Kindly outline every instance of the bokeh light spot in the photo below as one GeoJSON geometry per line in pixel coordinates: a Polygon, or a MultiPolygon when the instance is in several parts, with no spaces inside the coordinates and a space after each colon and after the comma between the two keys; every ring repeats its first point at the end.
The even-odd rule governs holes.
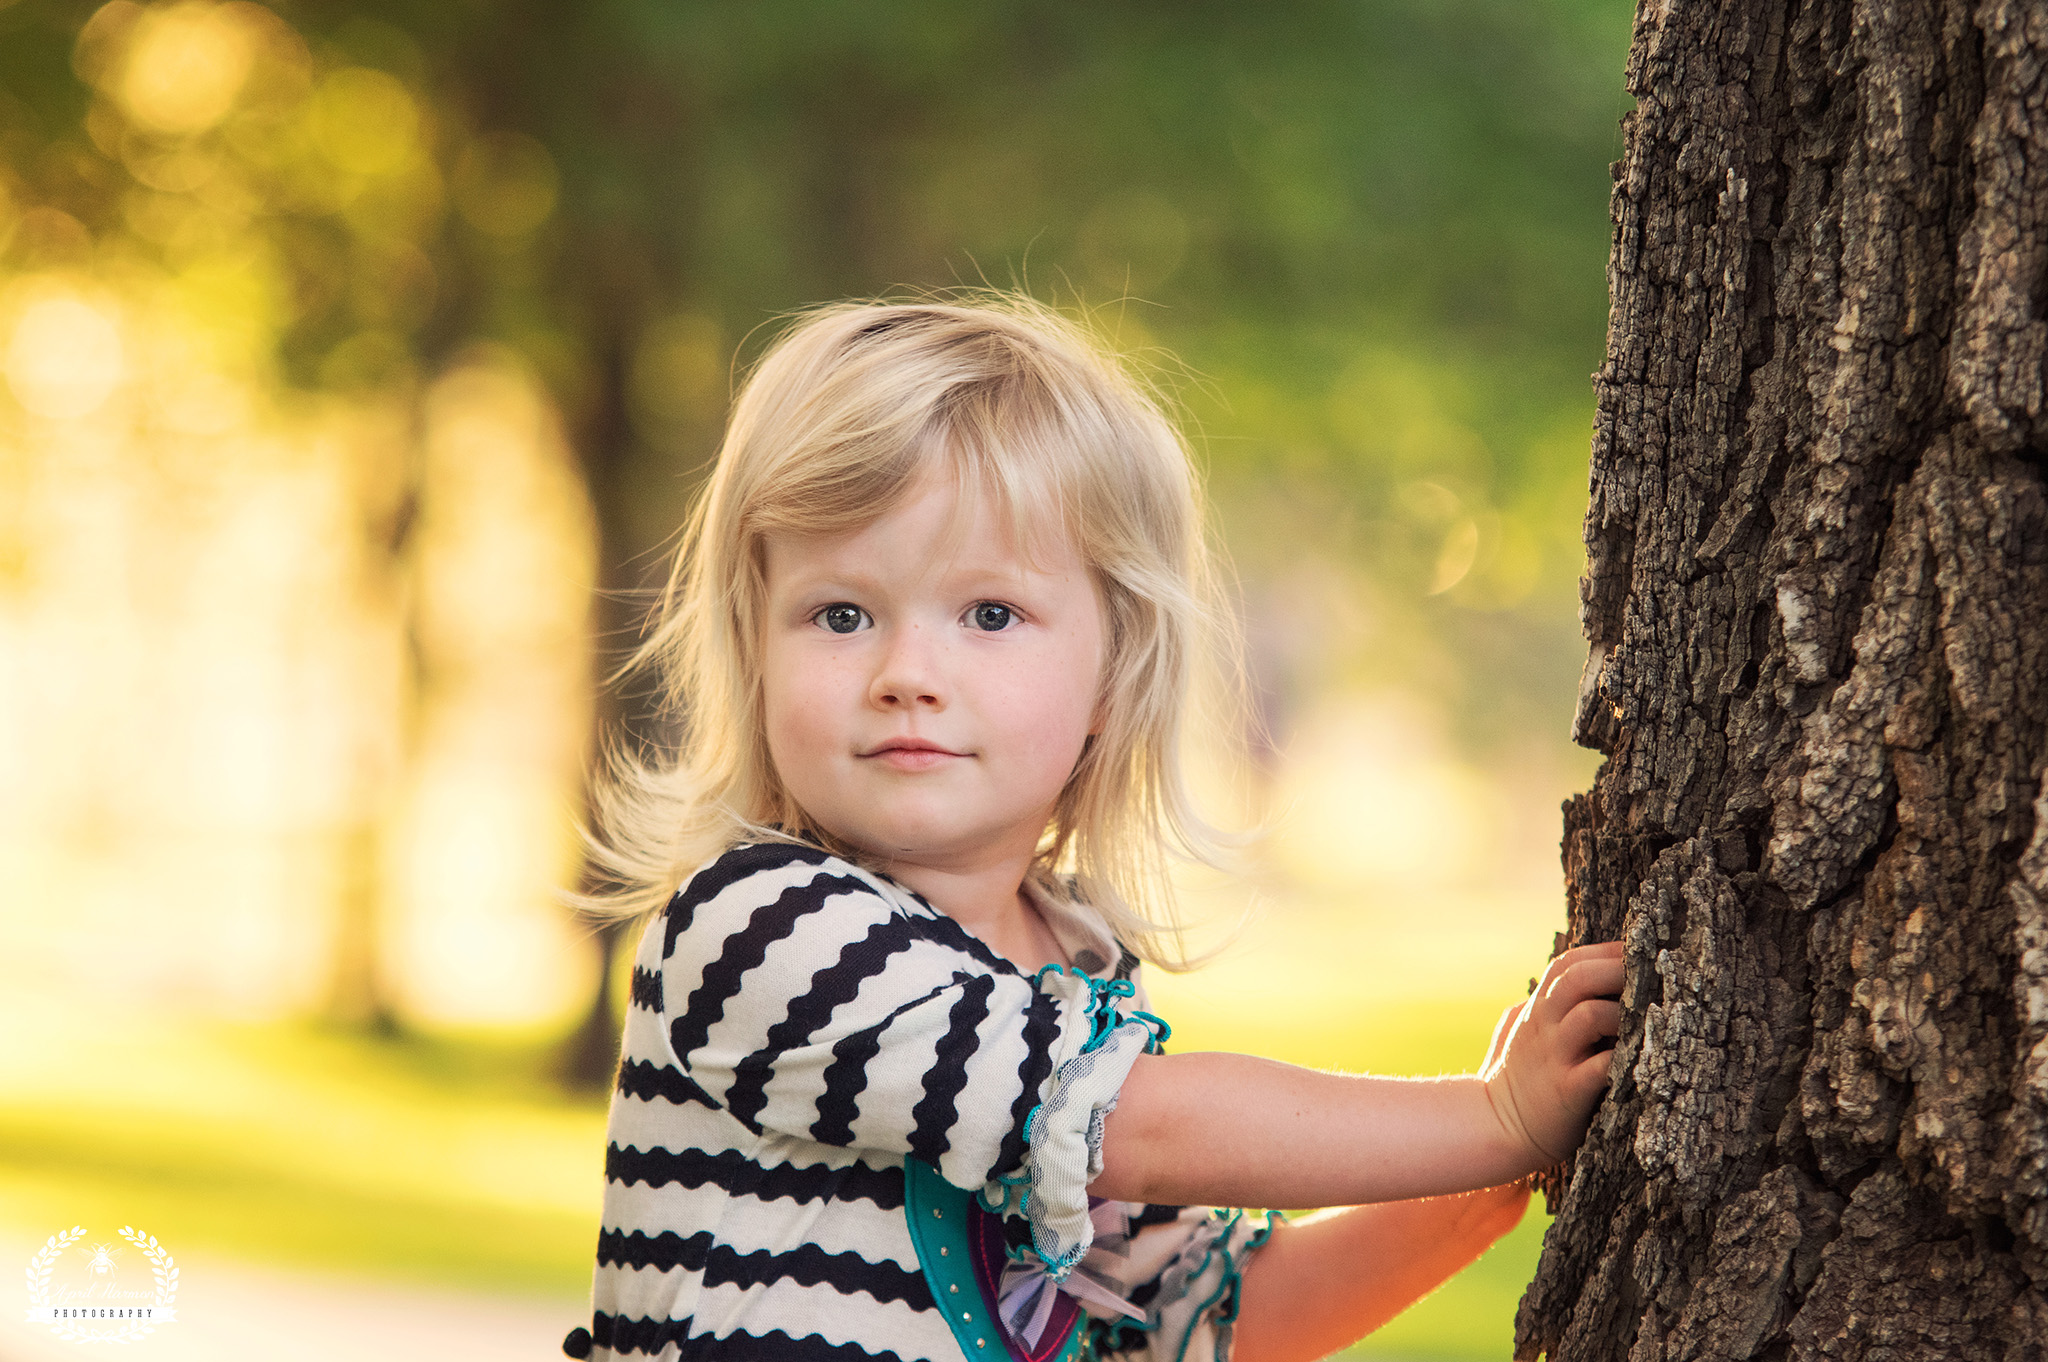
{"type": "Polygon", "coordinates": [[[100,309],[69,293],[53,293],[33,299],[22,309],[11,330],[6,356],[6,378],[17,400],[26,410],[50,419],[74,419],[99,409],[124,378],[125,364],[120,334],[114,320],[100,309]]]}
{"type": "Polygon", "coordinates": [[[644,425],[660,428],[713,418],[722,413],[729,386],[724,334],[716,321],[700,315],[682,314],[656,321],[643,335],[635,353],[631,389],[636,415],[644,425]]]}
{"type": "Polygon", "coordinates": [[[248,78],[257,46],[242,6],[209,4],[202,0],[187,0],[164,8],[145,10],[136,20],[119,86],[119,102],[134,121],[161,134],[188,135],[209,129],[227,115],[248,78]]]}
{"type": "Polygon", "coordinates": [[[1397,693],[1328,702],[1302,717],[1284,769],[1279,806],[1286,810],[1271,848],[1277,863],[1303,884],[1359,892],[1369,887],[1399,886],[1410,890],[1484,881],[1499,811],[1487,782],[1450,752],[1428,707],[1397,693]]]}
{"type": "Polygon", "coordinates": [[[1463,517],[1454,524],[1446,535],[1436,561],[1426,595],[1436,595],[1448,591],[1466,578],[1477,558],[1481,542],[1480,528],[1472,517],[1463,517]]]}
{"type": "Polygon", "coordinates": [[[399,168],[415,154],[421,117],[414,99],[401,82],[387,73],[360,66],[339,69],[322,81],[311,106],[315,136],[325,156],[339,169],[359,175],[379,175],[399,168]]]}
{"type": "Polygon", "coordinates": [[[518,237],[535,230],[552,214],[557,201],[559,179],[555,163],[545,147],[535,139],[522,133],[503,131],[481,135],[466,147],[454,173],[454,196],[459,213],[475,228],[493,236],[518,237]]]}

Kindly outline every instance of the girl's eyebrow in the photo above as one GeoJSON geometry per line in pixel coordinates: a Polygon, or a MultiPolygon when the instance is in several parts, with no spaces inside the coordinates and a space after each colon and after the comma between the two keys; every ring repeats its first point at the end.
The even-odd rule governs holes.
{"type": "Polygon", "coordinates": [[[778,587],[793,587],[809,591],[824,586],[844,586],[851,589],[869,590],[881,584],[875,576],[857,563],[813,560],[805,562],[771,562],[771,573],[778,587]]]}
{"type": "Polygon", "coordinates": [[[1000,568],[984,565],[953,569],[947,573],[945,579],[948,583],[963,587],[972,584],[999,584],[1013,587],[1027,584],[1033,573],[1029,564],[1014,559],[1008,566],[1000,568]]]}
{"type": "MultiPolygon", "coordinates": [[[[802,594],[839,590],[857,593],[890,590],[894,583],[857,564],[820,564],[806,567],[786,567],[779,572],[784,588],[802,594]]],[[[1011,559],[1000,565],[988,562],[949,565],[937,579],[944,590],[970,593],[981,586],[1013,591],[1027,588],[1033,576],[1056,576],[1036,570],[1024,559],[1011,559]]]]}

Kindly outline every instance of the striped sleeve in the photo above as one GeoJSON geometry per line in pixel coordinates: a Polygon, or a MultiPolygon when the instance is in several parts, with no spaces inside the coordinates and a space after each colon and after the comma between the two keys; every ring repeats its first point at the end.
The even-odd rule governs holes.
{"type": "Polygon", "coordinates": [[[813,848],[763,844],[736,848],[700,872],[668,908],[659,978],[641,986],[657,994],[675,1064],[690,1088],[752,1131],[923,1159],[958,1187],[976,1188],[1014,1174],[1028,1159],[1026,1127],[1062,1065],[1080,1052],[1089,1035],[1088,990],[1046,990],[992,955],[968,933],[867,872],[813,848]]]}

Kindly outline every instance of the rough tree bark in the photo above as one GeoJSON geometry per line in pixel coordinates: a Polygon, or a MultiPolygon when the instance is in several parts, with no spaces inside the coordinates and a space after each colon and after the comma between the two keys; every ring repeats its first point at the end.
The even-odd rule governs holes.
{"type": "Polygon", "coordinates": [[[2040,1358],[2048,1353],[2048,509],[2043,492],[2048,272],[2048,5],[1997,0],[1646,0],[1636,13],[1624,158],[1615,168],[1609,347],[1598,385],[1583,615],[1591,650],[1574,736],[1608,755],[1593,789],[1564,810],[1570,939],[1626,941],[1628,977],[1613,1086],[1571,1174],[1518,1323],[1517,1357],[1567,1360],[2040,1358]]]}

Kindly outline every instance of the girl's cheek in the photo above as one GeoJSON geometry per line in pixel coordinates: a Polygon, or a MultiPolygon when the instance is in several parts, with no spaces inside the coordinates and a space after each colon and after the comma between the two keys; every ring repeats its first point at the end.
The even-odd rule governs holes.
{"type": "Polygon", "coordinates": [[[1011,714],[1027,717],[1020,726],[1031,738],[1033,748],[1049,763],[1066,767],[1077,757],[1095,721],[1096,696],[1092,685],[1087,687],[1048,684],[1045,677],[1036,675],[1010,692],[1003,707],[1011,714]]]}

